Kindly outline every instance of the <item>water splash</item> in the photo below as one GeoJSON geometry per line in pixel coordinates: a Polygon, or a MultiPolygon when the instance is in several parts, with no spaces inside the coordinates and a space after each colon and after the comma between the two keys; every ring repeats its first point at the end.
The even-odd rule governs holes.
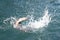
{"type": "MultiPolygon", "coordinates": [[[[38,18],[38,20],[34,20],[34,16],[30,16],[29,22],[26,22],[25,25],[22,26],[22,28],[19,27],[20,30],[29,31],[34,31],[35,29],[39,29],[45,27],[47,27],[49,23],[51,20],[51,18],[49,14],[48,15],[48,11],[47,8],[44,12],[44,13],[43,17],[38,18]]],[[[16,17],[9,17],[11,18],[7,18],[7,19],[3,21],[6,25],[9,20],[10,25],[13,25],[13,28],[16,28],[15,23],[17,19],[16,17]]],[[[27,17],[28,17],[28,16],[27,15],[27,17]]]]}
{"type": "Polygon", "coordinates": [[[14,25],[14,24],[17,19],[16,17],[9,17],[11,18],[7,18],[2,22],[5,24],[11,23],[9,24],[13,25],[14,25]]]}
{"type": "Polygon", "coordinates": [[[42,28],[48,25],[51,20],[49,13],[48,15],[48,10],[45,10],[44,15],[44,16],[39,18],[38,20],[34,20],[34,18],[32,16],[29,23],[28,22],[28,26],[30,26],[30,27],[38,29],[38,28],[42,28]]]}

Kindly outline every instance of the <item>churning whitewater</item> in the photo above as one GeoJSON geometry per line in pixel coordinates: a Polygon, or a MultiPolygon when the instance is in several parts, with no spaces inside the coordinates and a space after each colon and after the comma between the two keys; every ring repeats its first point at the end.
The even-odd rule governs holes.
{"type": "MultiPolygon", "coordinates": [[[[47,27],[49,23],[51,20],[50,14],[48,14],[48,10],[47,8],[44,12],[44,13],[43,17],[38,18],[38,20],[34,20],[34,16],[33,15],[29,17],[31,18],[28,20],[30,22],[26,22],[24,26],[22,23],[22,27],[21,30],[28,31],[33,31],[37,30],[41,28],[47,27]]],[[[8,23],[8,20],[11,26],[12,24],[14,29],[16,26],[15,27],[15,22],[17,19],[17,17],[11,17],[6,19],[2,22],[8,25],[7,21],[8,23]]],[[[28,15],[27,16],[28,18],[28,15]]],[[[20,29],[20,26],[19,27],[20,29]]]]}

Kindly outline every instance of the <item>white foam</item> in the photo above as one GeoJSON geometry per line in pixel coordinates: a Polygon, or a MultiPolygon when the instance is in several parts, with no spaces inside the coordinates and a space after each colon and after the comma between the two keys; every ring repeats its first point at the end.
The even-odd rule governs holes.
{"type": "Polygon", "coordinates": [[[46,14],[44,16],[39,18],[38,21],[36,19],[35,21],[32,15],[30,22],[27,24],[27,26],[38,29],[41,28],[46,27],[49,23],[51,20],[49,13],[48,15],[48,10],[45,10],[44,14],[46,14]]]}
{"type": "MultiPolygon", "coordinates": [[[[38,18],[38,20],[34,20],[34,16],[30,16],[29,22],[26,22],[26,25],[23,25],[22,28],[23,29],[29,30],[29,28],[31,28],[30,31],[32,28],[38,29],[48,26],[48,25],[51,20],[51,18],[49,14],[48,15],[48,11],[47,8],[44,12],[44,13],[43,17],[38,18]]],[[[15,24],[14,24],[17,19],[16,17],[11,17],[9,18],[5,19],[7,20],[2,21],[6,24],[7,23],[5,22],[10,20],[10,22],[9,22],[12,26],[13,24],[13,28],[16,28],[15,24]]]]}

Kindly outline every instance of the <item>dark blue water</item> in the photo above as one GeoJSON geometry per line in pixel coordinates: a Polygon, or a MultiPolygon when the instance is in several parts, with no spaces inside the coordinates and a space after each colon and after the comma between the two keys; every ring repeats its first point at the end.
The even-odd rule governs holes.
{"type": "Polygon", "coordinates": [[[60,40],[60,0],[0,0],[0,40],[60,40]],[[21,17],[29,15],[34,15],[35,18],[37,19],[37,18],[42,16],[45,8],[46,8],[46,6],[49,12],[49,15],[50,13],[52,18],[51,21],[47,27],[48,28],[44,28],[46,29],[42,32],[39,31],[34,33],[23,32],[19,30],[14,29],[12,26],[8,24],[9,25],[4,24],[3,21],[3,20],[12,16],[14,17],[14,16],[18,18],[21,17]]]}

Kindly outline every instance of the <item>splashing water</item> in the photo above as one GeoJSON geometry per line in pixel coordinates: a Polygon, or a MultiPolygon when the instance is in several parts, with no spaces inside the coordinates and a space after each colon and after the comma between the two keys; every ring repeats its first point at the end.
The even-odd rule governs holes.
{"type": "Polygon", "coordinates": [[[33,20],[33,16],[31,19],[29,23],[28,22],[28,26],[30,26],[30,27],[38,29],[38,28],[42,28],[48,25],[51,20],[50,15],[48,15],[48,10],[45,10],[44,14],[45,12],[45,15],[44,16],[38,19],[38,22],[37,20],[33,20]],[[32,21],[31,22],[31,20],[32,20],[32,21]]]}
{"type": "MultiPolygon", "coordinates": [[[[51,20],[50,14],[49,16],[48,14],[48,10],[45,10],[44,15],[44,16],[39,18],[38,20],[34,20],[34,17],[32,16],[31,15],[28,23],[27,21],[25,26],[24,24],[21,29],[22,30],[29,31],[30,30],[39,29],[47,26],[51,20]]],[[[15,25],[15,23],[17,19],[16,17],[10,17],[12,18],[7,18],[7,19],[3,21],[6,25],[6,22],[10,20],[10,22],[9,23],[14,26],[13,27],[13,28],[17,27],[15,25]]],[[[20,28],[20,27],[19,26],[19,28],[20,28]]]]}

